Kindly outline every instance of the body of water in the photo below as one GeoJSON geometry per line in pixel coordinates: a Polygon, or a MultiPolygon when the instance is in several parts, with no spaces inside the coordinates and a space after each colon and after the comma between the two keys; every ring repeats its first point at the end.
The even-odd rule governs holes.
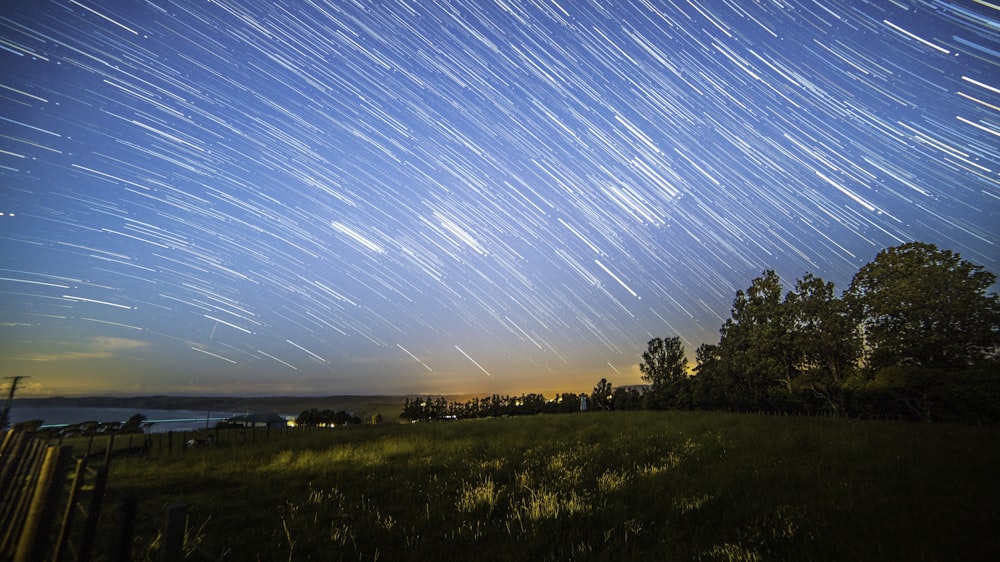
{"type": "Polygon", "coordinates": [[[42,420],[45,426],[72,424],[90,421],[103,422],[124,422],[137,413],[145,414],[147,423],[153,423],[145,431],[150,432],[187,431],[214,427],[218,422],[241,413],[189,410],[176,410],[117,408],[70,407],[19,407],[16,403],[10,412],[11,424],[33,420],[42,420]]]}

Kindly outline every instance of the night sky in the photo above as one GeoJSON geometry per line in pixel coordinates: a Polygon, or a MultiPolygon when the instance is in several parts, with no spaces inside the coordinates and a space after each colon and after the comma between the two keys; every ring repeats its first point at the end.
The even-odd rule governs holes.
{"type": "Polygon", "coordinates": [[[776,269],[788,286],[810,271],[846,290],[852,275],[882,248],[916,240],[950,249],[996,273],[1000,267],[1000,5],[977,2],[638,0],[329,2],[324,1],[39,1],[7,3],[0,13],[0,366],[3,376],[28,375],[23,394],[335,394],[589,391],[601,376],[619,385],[640,383],[637,365],[650,337],[681,337],[690,356],[701,342],[715,343],[735,293],[766,269],[776,269]]]}

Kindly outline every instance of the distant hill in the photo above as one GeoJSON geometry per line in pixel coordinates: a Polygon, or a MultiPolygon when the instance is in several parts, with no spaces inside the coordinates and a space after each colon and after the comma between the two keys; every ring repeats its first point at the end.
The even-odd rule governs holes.
{"type": "Polygon", "coordinates": [[[112,396],[21,398],[14,400],[16,405],[56,408],[125,408],[175,410],[193,410],[260,413],[272,412],[295,415],[309,408],[344,410],[364,420],[379,412],[386,420],[396,420],[401,412],[406,396],[374,396],[358,395],[313,397],[291,396],[259,397],[207,396],[157,396],[112,396]]]}
{"type": "MultiPolygon", "coordinates": [[[[285,415],[296,415],[309,408],[343,410],[365,420],[378,413],[387,421],[398,421],[405,399],[417,396],[441,396],[434,394],[415,395],[370,395],[304,396],[243,397],[229,396],[110,396],[19,398],[15,400],[15,405],[55,408],[123,408],[173,410],[194,410],[226,412],[268,413],[273,412],[285,415]]],[[[464,402],[480,395],[444,395],[449,402],[464,402]]]]}

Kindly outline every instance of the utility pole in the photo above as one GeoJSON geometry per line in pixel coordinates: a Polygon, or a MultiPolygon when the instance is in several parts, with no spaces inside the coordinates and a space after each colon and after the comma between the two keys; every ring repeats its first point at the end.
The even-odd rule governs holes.
{"type": "Polygon", "coordinates": [[[14,376],[12,377],[3,377],[7,379],[11,379],[11,383],[7,398],[0,414],[0,430],[4,430],[8,427],[9,413],[13,403],[15,392],[20,381],[26,378],[30,378],[27,376],[14,376]]]}

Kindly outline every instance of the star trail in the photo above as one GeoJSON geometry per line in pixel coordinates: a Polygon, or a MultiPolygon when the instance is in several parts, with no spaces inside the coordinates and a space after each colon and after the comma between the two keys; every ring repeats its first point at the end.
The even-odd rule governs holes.
{"type": "Polygon", "coordinates": [[[733,297],[764,269],[775,269],[788,284],[810,271],[845,289],[853,273],[883,248],[914,240],[932,243],[1000,273],[1000,6],[992,2],[767,0],[499,1],[132,1],[54,0],[10,4],[0,13],[0,366],[6,375],[29,375],[35,393],[319,393],[584,391],[605,376],[617,385],[639,383],[637,364],[649,338],[680,336],[690,354],[702,342],[715,342],[733,297]]]}

